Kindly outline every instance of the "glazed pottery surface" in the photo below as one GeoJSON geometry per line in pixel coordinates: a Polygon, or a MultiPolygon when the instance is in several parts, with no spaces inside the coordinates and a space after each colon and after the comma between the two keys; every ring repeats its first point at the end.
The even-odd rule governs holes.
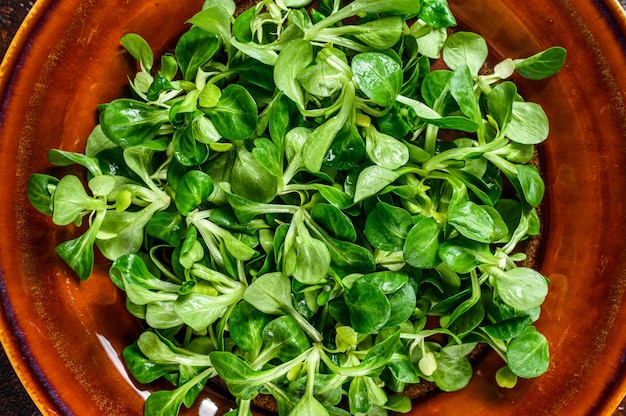
{"type": "MultiPolygon", "coordinates": [[[[530,0],[513,2],[486,0],[449,0],[455,14],[462,25],[486,37],[495,56],[521,58],[557,44],[569,50],[566,66],[558,76],[537,83],[517,79],[522,96],[543,106],[551,122],[551,136],[540,150],[547,191],[542,209],[543,225],[540,250],[536,253],[537,267],[551,280],[550,292],[537,325],[550,341],[551,363],[548,373],[534,380],[522,380],[514,390],[499,389],[493,375],[503,362],[493,353],[479,363],[469,388],[457,393],[442,393],[416,403],[411,415],[611,415],[626,392],[626,174],[626,111],[622,95],[626,88],[626,17],[617,0],[530,0]]],[[[134,63],[119,45],[120,36],[132,31],[145,37],[158,55],[168,49],[185,28],[185,21],[201,8],[202,1],[40,0],[22,26],[0,69],[0,172],[3,178],[0,196],[0,339],[23,383],[45,415],[140,415],[147,392],[163,385],[138,385],[128,377],[120,357],[122,349],[136,339],[140,324],[125,310],[123,294],[109,281],[106,261],[99,260],[93,277],[84,282],[75,277],[55,254],[54,246],[72,237],[76,229],[55,227],[48,218],[31,208],[24,194],[28,177],[35,172],[54,173],[46,159],[50,147],[79,152],[97,120],[96,106],[127,94],[127,76],[134,71],[134,63]]],[[[229,409],[229,400],[208,390],[195,407],[180,414],[221,414],[229,409]]]]}

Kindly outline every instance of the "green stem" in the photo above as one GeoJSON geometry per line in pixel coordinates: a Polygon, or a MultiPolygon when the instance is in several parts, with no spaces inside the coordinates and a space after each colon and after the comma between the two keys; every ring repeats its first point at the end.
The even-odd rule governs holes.
{"type": "Polygon", "coordinates": [[[443,334],[444,335],[448,335],[454,339],[457,344],[462,344],[462,340],[458,336],[452,332],[448,330],[443,328],[428,330],[423,330],[417,333],[400,333],[400,338],[410,340],[420,341],[428,337],[435,335],[443,334]]]}
{"type": "Polygon", "coordinates": [[[495,140],[488,143],[471,147],[465,147],[453,148],[442,152],[434,156],[422,164],[422,168],[429,171],[445,168],[448,161],[455,161],[467,159],[470,157],[474,158],[479,154],[483,154],[497,150],[507,145],[509,141],[506,139],[502,139],[498,140],[495,140]]]}
{"type": "MultiPolygon", "coordinates": [[[[478,335],[482,337],[488,345],[490,345],[495,352],[507,363],[506,352],[507,348],[504,341],[495,339],[484,331],[482,328],[478,328],[479,333],[478,335]]],[[[472,332],[475,333],[477,332],[472,332]]]]}
{"type": "Polygon", "coordinates": [[[428,124],[425,133],[424,150],[430,154],[435,156],[437,137],[438,137],[439,127],[432,124],[428,124]]]}
{"type": "Polygon", "coordinates": [[[336,35],[331,33],[326,34],[326,33],[321,32],[315,39],[316,42],[327,43],[345,47],[358,52],[370,52],[371,48],[357,42],[336,35]]]}
{"type": "Polygon", "coordinates": [[[228,292],[235,290],[239,290],[241,287],[241,283],[234,280],[228,276],[224,274],[203,265],[199,263],[194,263],[190,272],[195,276],[212,283],[225,286],[229,288],[228,292]]]}
{"type": "Polygon", "coordinates": [[[320,359],[319,350],[314,349],[310,356],[308,357],[306,362],[307,364],[307,377],[306,394],[313,396],[314,392],[315,382],[315,374],[317,373],[320,359]]]}
{"type": "Polygon", "coordinates": [[[253,380],[249,380],[258,385],[263,385],[267,383],[272,382],[287,374],[293,367],[302,362],[306,360],[316,347],[317,346],[313,346],[299,355],[293,359],[287,362],[267,370],[259,370],[253,380]]]}
{"type": "Polygon", "coordinates": [[[285,312],[292,316],[298,323],[305,332],[317,343],[322,343],[323,337],[319,331],[305,318],[301,315],[297,311],[293,306],[289,305],[285,305],[285,312]]]}
{"type": "Polygon", "coordinates": [[[248,400],[240,399],[238,403],[238,416],[249,416],[251,413],[251,400],[248,400]]]}
{"type": "Polygon", "coordinates": [[[517,176],[518,172],[515,164],[495,154],[491,153],[485,153],[484,158],[488,160],[496,166],[501,170],[510,174],[517,176]]]}

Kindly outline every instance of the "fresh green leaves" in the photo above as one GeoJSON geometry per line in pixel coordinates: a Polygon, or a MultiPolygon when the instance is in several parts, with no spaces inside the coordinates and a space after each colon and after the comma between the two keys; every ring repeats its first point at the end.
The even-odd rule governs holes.
{"type": "Polygon", "coordinates": [[[565,49],[561,47],[551,47],[528,58],[515,60],[515,67],[516,71],[526,78],[533,80],[540,80],[554,75],[559,72],[564,65],[567,53],[565,49]]]}
{"type": "Polygon", "coordinates": [[[202,171],[192,170],[185,174],[178,185],[176,192],[175,201],[178,211],[183,215],[187,215],[194,209],[210,196],[214,189],[214,185],[211,177],[202,171]]]}
{"type": "Polygon", "coordinates": [[[548,284],[544,276],[532,269],[519,267],[504,272],[498,271],[494,273],[496,293],[501,297],[503,301],[512,307],[519,310],[529,310],[539,306],[543,303],[548,291],[548,284]]]}
{"type": "Polygon", "coordinates": [[[510,370],[519,377],[528,378],[536,377],[547,371],[549,363],[549,354],[548,343],[545,337],[533,326],[529,326],[518,336],[513,339],[508,346],[507,351],[507,360],[510,370]]]}
{"type": "Polygon", "coordinates": [[[153,66],[154,62],[154,55],[148,43],[140,36],[133,33],[129,33],[121,38],[120,42],[123,46],[141,66],[143,72],[149,73],[153,66]]]}
{"type": "Polygon", "coordinates": [[[256,128],[258,116],[258,112],[256,103],[250,93],[244,88],[235,84],[231,84],[222,91],[219,100],[215,106],[203,109],[209,116],[217,132],[227,139],[236,140],[242,140],[249,137],[256,128]]]}
{"type": "Polygon", "coordinates": [[[207,62],[218,52],[220,45],[218,35],[204,30],[198,26],[194,26],[181,36],[180,40],[177,44],[175,53],[181,70],[183,74],[183,79],[190,82],[195,76],[198,69],[207,62]]]}
{"type": "Polygon", "coordinates": [[[314,340],[319,342],[321,339],[321,335],[295,308],[292,303],[290,281],[286,276],[279,272],[262,275],[254,281],[246,290],[242,298],[261,312],[272,315],[279,315],[286,314],[291,315],[314,340]]]}
{"type": "Polygon", "coordinates": [[[400,64],[391,57],[382,53],[372,53],[361,53],[354,57],[351,63],[352,70],[357,84],[360,89],[373,103],[382,107],[390,107],[394,103],[402,85],[402,68],[400,64]]]}
{"type": "Polygon", "coordinates": [[[455,33],[448,38],[443,48],[443,59],[447,66],[453,71],[466,64],[472,76],[476,76],[486,61],[488,54],[488,48],[484,39],[476,33],[460,31],[455,33]]]}
{"type": "Polygon", "coordinates": [[[491,62],[487,43],[479,34],[447,29],[457,23],[445,0],[358,0],[344,4],[321,1],[319,10],[306,11],[307,1],[266,1],[235,16],[233,0],[208,0],[171,50],[156,60],[148,43],[137,34],[125,34],[120,43],[140,66],[130,83],[132,95],[101,105],[99,123],[88,137],[84,154],[52,148],[47,156],[59,173],[72,164],[87,171],[80,177],[74,169],[60,178],[44,173],[30,176],[26,194],[33,207],[76,235],[56,248],[57,255],[83,279],[89,278],[97,257],[94,246],[110,261],[109,278],[125,295],[128,312],[145,322],[146,331],[122,355],[131,374],[142,384],[166,378],[175,388],[153,393],[145,403],[145,413],[176,415],[183,406],[190,407],[211,377],[220,377],[237,401],[239,415],[249,414],[252,400],[259,394],[273,394],[281,415],[385,414],[410,411],[411,401],[401,394],[406,385],[430,380],[443,392],[465,388],[473,373],[468,356],[480,341],[496,350],[507,363],[495,374],[498,385],[512,388],[518,379],[541,376],[549,367],[548,341],[534,326],[548,292],[548,279],[537,270],[516,265],[525,258],[517,244],[541,231],[538,207],[547,191],[539,170],[532,162],[535,148],[549,137],[549,119],[539,104],[525,101],[511,78],[514,73],[535,81],[558,73],[567,52],[557,46],[528,57],[491,62]]]}
{"type": "Polygon", "coordinates": [[[305,40],[301,39],[289,43],[281,53],[277,59],[274,71],[274,80],[278,89],[297,104],[301,108],[305,108],[304,95],[301,86],[296,81],[298,76],[311,62],[313,58],[313,51],[311,43],[305,40]]]}
{"type": "Polygon", "coordinates": [[[121,98],[106,105],[105,110],[101,113],[100,122],[103,132],[109,139],[122,148],[140,144],[149,140],[154,139],[163,124],[168,121],[168,116],[167,112],[136,100],[121,98]]]}
{"type": "Polygon", "coordinates": [[[371,283],[365,281],[355,283],[346,294],[345,299],[350,315],[351,326],[358,332],[366,334],[374,332],[378,330],[384,326],[389,318],[391,311],[389,302],[385,294],[377,287],[371,283]]]}
{"type": "Polygon", "coordinates": [[[408,234],[413,225],[413,221],[410,214],[404,209],[390,205],[385,203],[379,202],[369,214],[366,221],[364,232],[371,244],[376,248],[387,251],[401,251],[405,243],[408,234]]]}
{"type": "Polygon", "coordinates": [[[512,116],[506,131],[507,136],[512,140],[518,143],[525,144],[538,144],[547,139],[549,128],[547,116],[541,107],[537,103],[521,102],[514,102],[512,109],[512,116]]]}
{"type": "Polygon", "coordinates": [[[408,232],[402,248],[404,260],[411,266],[423,269],[432,268],[436,267],[441,260],[438,251],[443,238],[442,230],[433,217],[425,217],[419,214],[413,218],[414,223],[408,232]]]}

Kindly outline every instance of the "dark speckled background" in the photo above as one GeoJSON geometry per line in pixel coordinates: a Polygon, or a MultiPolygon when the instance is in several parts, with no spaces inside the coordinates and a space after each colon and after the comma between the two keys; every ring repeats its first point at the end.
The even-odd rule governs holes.
{"type": "MultiPolygon", "coordinates": [[[[41,414],[25,391],[7,359],[1,347],[0,348],[0,415],[15,416],[39,416],[41,414]]],[[[30,9],[33,5],[34,1],[0,0],[0,58],[3,57],[5,52],[20,24],[30,9]]],[[[613,416],[626,416],[626,399],[618,408],[613,416]]],[[[626,0],[619,1],[626,7],[626,0]]]]}

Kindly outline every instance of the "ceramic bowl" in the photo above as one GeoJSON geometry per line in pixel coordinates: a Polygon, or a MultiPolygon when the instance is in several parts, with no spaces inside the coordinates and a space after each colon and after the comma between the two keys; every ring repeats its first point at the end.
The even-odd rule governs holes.
{"type": "MultiPolygon", "coordinates": [[[[520,58],[557,44],[569,50],[566,66],[558,76],[541,82],[519,82],[520,91],[528,99],[543,105],[551,121],[551,138],[540,148],[547,189],[543,208],[542,250],[536,254],[537,266],[552,281],[539,326],[550,342],[552,360],[548,373],[534,380],[522,380],[514,390],[501,390],[493,381],[494,371],[502,364],[494,353],[480,362],[470,386],[461,392],[437,395],[415,403],[412,415],[611,415],[626,392],[626,174],[626,109],[623,101],[626,90],[626,17],[617,0],[529,0],[513,2],[500,0],[449,0],[458,20],[485,37],[496,54],[520,58]]],[[[159,54],[185,30],[184,22],[203,4],[201,0],[169,1],[137,1],[39,0],[21,28],[0,69],[0,281],[1,302],[0,339],[19,376],[41,411],[48,415],[140,415],[146,392],[159,386],[139,385],[130,380],[119,357],[122,349],[136,338],[139,323],[125,311],[123,296],[108,279],[106,262],[100,261],[92,278],[82,283],[63,264],[54,251],[55,245],[70,238],[72,229],[61,229],[30,207],[25,195],[26,180],[33,172],[51,172],[46,156],[49,148],[79,151],[97,119],[96,106],[125,94],[126,78],[135,67],[119,45],[120,36],[130,31],[142,34],[159,54]]],[[[207,390],[196,407],[182,414],[221,414],[229,408],[229,400],[207,390]]]]}

